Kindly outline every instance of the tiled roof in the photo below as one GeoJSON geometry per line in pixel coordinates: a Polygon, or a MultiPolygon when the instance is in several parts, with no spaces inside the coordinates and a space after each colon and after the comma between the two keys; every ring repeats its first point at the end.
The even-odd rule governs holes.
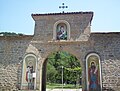
{"type": "Polygon", "coordinates": [[[120,32],[91,32],[91,34],[103,34],[101,35],[106,34],[120,34],[120,32]]]}
{"type": "Polygon", "coordinates": [[[87,12],[70,12],[58,13],[52,13],[40,14],[31,14],[31,16],[40,16],[53,15],[62,15],[75,14],[93,14],[93,12],[91,11],[87,12]]]}
{"type": "Polygon", "coordinates": [[[120,37],[120,32],[91,32],[90,36],[94,36],[98,37],[102,36],[100,37],[106,37],[110,36],[111,37],[116,37],[114,36],[119,37],[120,37]]]}

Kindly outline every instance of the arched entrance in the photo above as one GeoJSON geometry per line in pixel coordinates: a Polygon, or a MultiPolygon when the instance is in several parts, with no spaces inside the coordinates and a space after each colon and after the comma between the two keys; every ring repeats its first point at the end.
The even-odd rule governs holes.
{"type": "MultiPolygon", "coordinates": [[[[44,60],[42,67],[42,81],[41,79],[42,84],[41,82],[42,91],[46,91],[47,86],[48,86],[47,84],[51,83],[53,84],[54,83],[60,86],[54,88],[57,88],[61,89],[61,90],[65,88],[70,89],[79,89],[83,86],[81,85],[82,83],[82,69],[81,69],[82,67],[80,66],[80,62],[75,56],[70,54],[70,53],[62,51],[58,51],[53,53],[52,53],[45,59],[47,60],[44,60]],[[47,72],[50,71],[49,73],[47,72]]],[[[55,87],[51,87],[53,88],[55,87]]]]}

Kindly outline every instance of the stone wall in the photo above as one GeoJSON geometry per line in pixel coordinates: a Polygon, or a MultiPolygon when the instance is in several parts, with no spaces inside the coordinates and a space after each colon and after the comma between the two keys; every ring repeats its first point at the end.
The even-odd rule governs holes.
{"type": "Polygon", "coordinates": [[[57,30],[54,30],[54,26],[57,21],[62,20],[67,21],[69,23],[70,27],[70,38],[74,40],[78,39],[81,34],[85,32],[84,31],[91,22],[93,16],[93,12],[80,12],[74,13],[75,12],[71,13],[57,13],[53,14],[55,13],[47,14],[32,14],[32,16],[35,21],[35,37],[39,37],[38,40],[47,41],[51,41],[53,38],[53,32],[57,30]]]}
{"type": "Polygon", "coordinates": [[[120,88],[120,64],[119,66],[120,62],[120,45],[119,47],[120,43],[120,33],[93,33],[95,34],[91,34],[91,40],[89,41],[93,42],[93,46],[94,46],[93,48],[95,52],[99,53],[101,58],[102,72],[102,78],[103,88],[110,89],[115,90],[113,91],[118,91],[120,88]]]}
{"type": "MultiPolygon", "coordinates": [[[[37,57],[39,57],[40,55],[41,59],[37,61],[40,63],[38,64],[42,64],[42,60],[43,58],[45,59],[52,52],[61,50],[63,51],[67,51],[72,54],[76,56],[80,61],[82,67],[85,67],[85,60],[86,56],[90,53],[96,53],[100,56],[102,69],[101,71],[102,73],[102,82],[103,88],[110,89],[115,90],[113,91],[118,91],[119,88],[120,90],[120,55],[119,57],[120,51],[120,33],[91,33],[90,37],[88,41],[74,41],[52,42],[45,42],[35,41],[34,37],[32,36],[11,37],[0,37],[0,89],[5,89],[10,89],[14,90],[20,88],[22,69],[22,62],[24,57],[26,53],[32,52],[33,53],[35,52],[37,57]],[[37,50],[35,49],[36,47],[37,49],[37,50]]],[[[84,72],[87,70],[83,68],[84,80],[86,77],[86,76],[84,72]]],[[[37,83],[38,86],[37,86],[39,89],[39,80],[37,83]]],[[[40,70],[39,66],[38,69],[40,70]]]]}
{"type": "Polygon", "coordinates": [[[21,74],[22,60],[26,52],[26,50],[32,37],[33,36],[10,36],[6,37],[4,36],[0,36],[0,91],[4,91],[11,90],[11,91],[16,90],[16,89],[20,83],[21,74]]]}

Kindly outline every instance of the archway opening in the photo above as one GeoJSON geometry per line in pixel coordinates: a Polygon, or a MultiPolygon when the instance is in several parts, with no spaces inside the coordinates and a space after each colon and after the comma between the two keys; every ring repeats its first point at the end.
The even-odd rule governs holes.
{"type": "Polygon", "coordinates": [[[80,62],[75,56],[70,54],[70,53],[63,51],[59,51],[57,52],[51,53],[44,62],[43,64],[42,73],[42,91],[46,91],[46,89],[59,89],[59,91],[62,91],[64,89],[72,89],[76,90],[78,89],[82,89],[82,69],[80,63],[80,62]]]}

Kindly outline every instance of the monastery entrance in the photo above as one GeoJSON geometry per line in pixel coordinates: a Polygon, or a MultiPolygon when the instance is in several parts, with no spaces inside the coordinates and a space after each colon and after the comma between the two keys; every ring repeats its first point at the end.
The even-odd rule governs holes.
{"type": "Polygon", "coordinates": [[[50,83],[58,83],[66,85],[67,84],[73,84],[76,82],[71,81],[69,77],[74,77],[71,72],[77,68],[74,67],[70,67],[60,63],[60,62],[64,62],[69,63],[69,61],[65,60],[64,61],[62,57],[58,57],[64,52],[69,54],[67,57],[74,55],[77,60],[79,60],[80,66],[81,64],[82,71],[76,70],[81,73],[80,77],[77,77],[76,83],[80,83],[78,78],[82,77],[81,81],[82,83],[82,91],[120,91],[120,56],[119,57],[120,51],[120,33],[91,33],[91,24],[93,16],[93,12],[66,12],[68,13],[62,12],[64,13],[59,13],[37,14],[32,14],[32,18],[34,19],[35,23],[34,31],[34,35],[11,36],[0,36],[0,79],[0,91],[34,91],[46,91],[46,84],[50,83]],[[56,69],[53,64],[50,68],[48,65],[50,61],[52,63],[57,62],[61,64],[56,66],[57,67],[59,66],[60,70],[56,69]],[[54,75],[58,72],[59,76],[47,76],[51,68],[54,75]],[[51,77],[56,77],[52,78],[58,80],[51,80],[50,81],[51,77]],[[66,75],[67,73],[67,77],[65,77],[66,75]],[[67,72],[64,71],[69,71],[67,72]],[[63,79],[62,77],[63,74],[63,79]]]}
{"type": "Polygon", "coordinates": [[[30,40],[29,45],[26,51],[26,54],[23,61],[22,80],[21,85],[21,89],[28,89],[33,90],[46,91],[46,84],[48,84],[48,82],[62,84],[62,88],[63,88],[63,84],[77,84],[82,83],[82,90],[85,91],[101,91],[102,87],[101,66],[101,55],[98,50],[93,47],[100,44],[99,43],[95,44],[95,41],[98,41],[96,37],[91,37],[90,33],[91,29],[90,27],[91,25],[91,21],[93,16],[93,12],[87,12],[81,13],[83,12],[79,12],[74,14],[73,13],[55,14],[33,14],[32,16],[35,21],[35,33],[32,39],[30,40]],[[67,54],[67,57],[71,56],[79,60],[79,64],[82,69],[82,71],[75,69],[80,69],[79,67],[75,66],[70,68],[70,67],[65,65],[65,64],[60,64],[61,61],[65,62],[66,60],[66,64],[69,63],[70,62],[65,59],[63,59],[61,54],[67,54]],[[54,72],[53,74],[57,73],[58,71],[59,75],[60,76],[54,75],[56,76],[49,76],[47,75],[48,71],[52,68],[53,68],[54,72]],[[80,74],[82,74],[77,77],[72,81],[69,79],[73,79],[77,71],[80,74]],[[48,70],[47,65],[51,60],[52,58],[52,66],[48,70]],[[65,70],[74,71],[73,73],[67,72],[71,74],[65,74],[65,70]],[[58,80],[52,81],[50,81],[51,77],[56,77],[52,79],[56,79],[58,80]],[[59,65],[53,64],[55,63],[59,63],[59,65]],[[70,76],[74,73],[72,77],[70,76]],[[64,76],[69,75],[66,77],[64,76]]]}
{"type": "MultiPolygon", "coordinates": [[[[86,54],[83,58],[81,55],[83,55],[74,51],[68,48],[68,45],[65,49],[65,46],[62,47],[64,48],[53,53],[52,50],[48,52],[49,51],[45,52],[48,54],[44,55],[44,58],[39,59],[42,61],[38,61],[39,58],[34,54],[28,53],[25,57],[23,63],[23,69],[21,89],[28,89],[33,90],[46,91],[46,84],[53,83],[57,84],[61,84],[61,88],[60,87],[58,88],[63,89],[68,84],[72,85],[76,86],[71,88],[74,89],[79,89],[79,87],[82,87],[82,90],[89,91],[101,91],[102,86],[101,73],[101,69],[100,56],[96,53],[90,53],[86,54]],[[31,80],[30,81],[29,75],[32,74],[31,80]],[[47,74],[47,72],[48,71],[51,73],[47,74]],[[72,63],[70,62],[71,60],[72,62],[72,63]],[[52,80],[52,81],[50,80],[51,78],[52,80]],[[72,74],[72,78],[71,76],[72,74]],[[53,80],[54,78],[54,82],[53,80]],[[63,51],[64,50],[66,51],[63,51]],[[71,57],[73,58],[70,58],[71,57]],[[82,86],[79,86],[80,85],[82,86]]],[[[50,44],[49,47],[51,50],[50,44]]]]}
{"type": "Polygon", "coordinates": [[[41,82],[42,91],[46,91],[46,87],[48,89],[57,89],[61,90],[66,89],[81,89],[82,87],[82,67],[80,65],[81,62],[76,57],[72,55],[67,52],[63,51],[56,51],[58,52],[51,53],[44,61],[42,69],[42,84],[41,82]]]}

